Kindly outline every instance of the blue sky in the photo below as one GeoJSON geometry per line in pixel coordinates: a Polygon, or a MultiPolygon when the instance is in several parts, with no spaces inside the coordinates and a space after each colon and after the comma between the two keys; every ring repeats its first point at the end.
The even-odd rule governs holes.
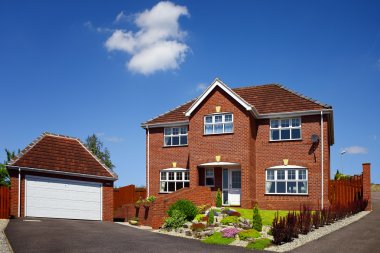
{"type": "MultiPolygon", "coordinates": [[[[134,184],[145,185],[145,135],[140,123],[199,95],[204,87],[217,76],[232,87],[269,83],[279,83],[333,106],[335,121],[335,144],[331,149],[332,172],[341,166],[340,151],[344,149],[350,151],[343,156],[343,171],[349,174],[361,172],[361,162],[372,162],[372,182],[380,183],[379,167],[380,163],[380,122],[378,109],[380,105],[380,1],[368,1],[177,1],[162,3],[155,1],[7,1],[0,2],[0,81],[3,107],[0,131],[0,150],[23,148],[44,131],[74,136],[85,139],[88,134],[97,133],[109,149],[119,177],[118,185],[134,184]]],[[[5,160],[5,152],[0,151],[0,160],[5,160]]]]}

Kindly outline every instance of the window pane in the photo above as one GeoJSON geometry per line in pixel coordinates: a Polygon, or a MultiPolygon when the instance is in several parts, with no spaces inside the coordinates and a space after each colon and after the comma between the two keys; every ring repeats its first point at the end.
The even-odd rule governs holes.
{"type": "Polygon", "coordinates": [[[301,137],[301,130],[299,129],[292,129],[292,139],[300,139],[301,137]]]}
{"type": "Polygon", "coordinates": [[[187,145],[188,143],[187,142],[188,136],[187,135],[185,136],[181,136],[180,139],[180,144],[183,145],[187,145]]]}
{"type": "Polygon", "coordinates": [[[278,170],[277,173],[277,180],[285,180],[285,171],[283,170],[278,170]]]}
{"type": "Polygon", "coordinates": [[[175,191],[175,182],[168,182],[168,191],[171,192],[175,191]]]}
{"type": "Polygon", "coordinates": [[[187,127],[183,127],[180,129],[180,133],[183,134],[187,134],[187,127]]]}
{"type": "Polygon", "coordinates": [[[266,193],[275,193],[275,182],[266,182],[266,193]]]}
{"type": "Polygon", "coordinates": [[[298,182],[298,193],[307,193],[307,181],[301,181],[303,182],[298,182]]]}
{"type": "Polygon", "coordinates": [[[306,170],[299,170],[299,179],[301,180],[305,180],[306,178],[306,170]]]}
{"type": "Polygon", "coordinates": [[[217,115],[213,116],[215,117],[215,123],[223,122],[222,121],[222,115],[217,115]]]}
{"type": "Polygon", "coordinates": [[[182,172],[176,172],[176,180],[182,180],[182,172]]]}
{"type": "Polygon", "coordinates": [[[173,135],[172,140],[172,145],[179,145],[179,137],[177,136],[174,137],[173,135]]]}
{"type": "Polygon", "coordinates": [[[215,124],[214,129],[214,133],[223,133],[223,124],[215,124]]]}
{"type": "Polygon", "coordinates": [[[285,120],[281,120],[281,127],[289,127],[290,121],[289,119],[283,119],[285,120]]]}
{"type": "Polygon", "coordinates": [[[172,128],[172,134],[174,135],[178,135],[179,133],[179,128],[172,128]]]}
{"type": "Polygon", "coordinates": [[[278,128],[279,126],[279,121],[277,120],[271,120],[270,122],[271,128],[278,128]]]}
{"type": "Polygon", "coordinates": [[[161,182],[160,187],[160,191],[163,192],[167,192],[167,186],[168,188],[167,182],[161,182]]]}
{"type": "Polygon", "coordinates": [[[279,130],[271,130],[271,140],[279,140],[279,130]]]}
{"type": "Polygon", "coordinates": [[[212,116],[206,116],[205,118],[205,122],[208,123],[212,123],[212,116]]]}
{"type": "Polygon", "coordinates": [[[170,180],[174,180],[174,172],[168,172],[168,179],[170,180]]]}
{"type": "Polygon", "coordinates": [[[239,171],[232,171],[231,174],[231,178],[232,176],[231,181],[232,181],[231,184],[231,188],[232,188],[236,189],[241,188],[241,172],[239,171]]]}
{"type": "Polygon", "coordinates": [[[292,126],[295,127],[299,127],[300,125],[300,119],[299,118],[296,118],[292,119],[292,126]]]}
{"type": "Polygon", "coordinates": [[[184,180],[189,180],[189,172],[185,172],[185,176],[184,180]]]}
{"type": "Polygon", "coordinates": [[[171,137],[165,137],[165,146],[168,146],[172,145],[171,141],[171,137]]]}
{"type": "Polygon", "coordinates": [[[286,140],[290,139],[290,129],[286,129],[288,130],[281,130],[281,138],[282,140],[286,140]]]}
{"type": "Polygon", "coordinates": [[[233,123],[226,123],[224,126],[225,133],[231,133],[233,130],[233,123]]]}
{"type": "Polygon", "coordinates": [[[214,178],[206,178],[206,186],[213,186],[214,184],[214,178]]]}
{"type": "Polygon", "coordinates": [[[295,180],[296,178],[296,171],[294,170],[288,170],[288,179],[291,180],[295,180]]]}
{"type": "Polygon", "coordinates": [[[164,131],[165,135],[171,135],[171,128],[165,128],[164,131]]]}
{"type": "Polygon", "coordinates": [[[223,191],[223,204],[228,204],[228,191],[223,191]]]}
{"type": "Polygon", "coordinates": [[[267,170],[267,180],[274,180],[274,170],[267,170]]]}
{"type": "Polygon", "coordinates": [[[214,177],[214,169],[210,168],[211,169],[206,169],[206,177],[214,177]]]}
{"type": "Polygon", "coordinates": [[[161,180],[166,180],[166,172],[161,172],[161,180]]]}
{"type": "Polygon", "coordinates": [[[277,184],[277,193],[284,193],[287,191],[285,191],[286,189],[285,184],[286,186],[286,182],[279,182],[275,183],[277,184]]]}
{"type": "Polygon", "coordinates": [[[182,189],[183,187],[183,182],[176,182],[176,190],[182,189]]]}
{"type": "Polygon", "coordinates": [[[189,182],[184,182],[184,187],[189,187],[189,182]]]}
{"type": "Polygon", "coordinates": [[[205,125],[205,134],[212,134],[213,132],[213,125],[205,125]]]}
{"type": "Polygon", "coordinates": [[[225,117],[225,122],[231,122],[232,120],[232,114],[226,114],[225,117]]]}
{"type": "Polygon", "coordinates": [[[287,182],[287,193],[297,193],[297,189],[296,182],[287,182]]]}
{"type": "Polygon", "coordinates": [[[228,188],[228,169],[223,169],[223,188],[226,189],[228,188]]]}

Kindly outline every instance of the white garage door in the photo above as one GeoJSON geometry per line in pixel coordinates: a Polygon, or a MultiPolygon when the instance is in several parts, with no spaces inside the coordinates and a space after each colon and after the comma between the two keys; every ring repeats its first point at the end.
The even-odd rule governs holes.
{"type": "Polygon", "coordinates": [[[87,182],[74,180],[68,180],[44,177],[26,176],[26,189],[25,196],[26,216],[33,217],[63,218],[70,219],[101,220],[102,218],[102,187],[100,183],[87,182]]]}

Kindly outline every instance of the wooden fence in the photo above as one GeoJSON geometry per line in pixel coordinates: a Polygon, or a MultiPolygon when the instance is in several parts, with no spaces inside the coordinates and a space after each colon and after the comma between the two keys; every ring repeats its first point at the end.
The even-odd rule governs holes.
{"type": "Polygon", "coordinates": [[[129,185],[124,187],[116,188],[114,190],[114,209],[115,209],[124,205],[134,203],[141,198],[144,199],[146,198],[146,189],[144,188],[139,188],[134,186],[136,185],[129,185]]]}
{"type": "Polygon", "coordinates": [[[355,175],[348,179],[330,180],[329,184],[328,197],[331,205],[334,206],[340,205],[341,206],[345,206],[351,203],[356,200],[363,199],[363,175],[355,175]]]}
{"type": "Polygon", "coordinates": [[[0,219],[8,219],[10,214],[10,191],[9,187],[4,186],[0,186],[0,219]]]}

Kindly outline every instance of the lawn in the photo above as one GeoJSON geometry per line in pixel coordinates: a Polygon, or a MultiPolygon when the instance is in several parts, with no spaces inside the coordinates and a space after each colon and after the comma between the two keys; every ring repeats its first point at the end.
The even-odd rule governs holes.
{"type": "MultiPolygon", "coordinates": [[[[262,221],[263,225],[271,226],[276,213],[278,212],[275,210],[259,210],[259,212],[262,218],[262,221]]],[[[233,208],[241,214],[241,217],[252,220],[253,213],[253,209],[234,208],[233,208]]],[[[280,216],[285,216],[287,215],[289,211],[280,210],[279,212],[280,216]]]]}
{"type": "Polygon", "coordinates": [[[208,237],[201,241],[207,244],[227,245],[231,243],[236,239],[232,238],[224,238],[220,232],[215,232],[214,234],[208,237]]]}

